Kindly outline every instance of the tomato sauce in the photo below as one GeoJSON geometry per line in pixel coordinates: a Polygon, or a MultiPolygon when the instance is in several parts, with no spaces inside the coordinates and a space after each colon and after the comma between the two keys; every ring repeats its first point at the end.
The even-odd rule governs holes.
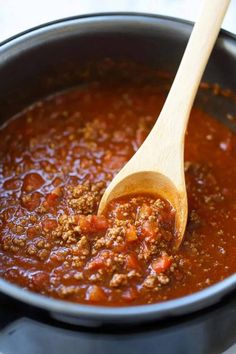
{"type": "Polygon", "coordinates": [[[0,131],[0,172],[1,176],[0,201],[0,276],[23,287],[42,294],[74,302],[115,306],[154,303],[193,293],[219,281],[236,271],[236,137],[229,129],[198,108],[193,108],[186,137],[185,169],[189,208],[189,217],[184,241],[179,250],[175,252],[171,247],[174,235],[175,212],[169,203],[157,196],[145,195],[133,195],[110,202],[105,215],[97,216],[98,205],[105,188],[120,169],[131,157],[142,143],[152,127],[165,99],[166,91],[157,85],[150,83],[134,85],[118,81],[111,84],[97,81],[53,96],[36,103],[4,124],[0,131]]]}

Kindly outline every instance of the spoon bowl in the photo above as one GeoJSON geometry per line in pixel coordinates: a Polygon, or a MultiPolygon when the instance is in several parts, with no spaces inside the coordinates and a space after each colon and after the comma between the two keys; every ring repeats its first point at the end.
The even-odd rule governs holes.
{"type": "Polygon", "coordinates": [[[128,175],[123,179],[117,182],[116,181],[116,177],[108,187],[107,192],[103,196],[100,203],[98,213],[101,214],[105,211],[107,204],[111,201],[120,197],[125,196],[145,193],[158,196],[168,201],[175,210],[176,214],[175,221],[175,238],[173,244],[174,248],[178,248],[182,240],[182,236],[185,230],[187,219],[187,198],[186,189],[178,190],[171,180],[166,176],[161,173],[153,171],[142,171],[128,175]]]}

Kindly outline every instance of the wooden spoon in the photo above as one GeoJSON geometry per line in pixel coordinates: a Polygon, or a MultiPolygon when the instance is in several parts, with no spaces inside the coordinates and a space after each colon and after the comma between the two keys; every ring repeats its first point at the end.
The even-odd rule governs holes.
{"type": "Polygon", "coordinates": [[[185,133],[191,109],[205,68],[211,52],[218,35],[226,11],[229,4],[230,0],[206,0],[200,17],[196,22],[172,86],[158,119],[147,138],[139,149],[135,154],[114,178],[106,190],[100,202],[98,213],[103,213],[106,207],[107,203],[114,199],[125,195],[141,193],[147,193],[156,194],[169,201],[176,210],[175,227],[176,232],[175,245],[177,248],[181,243],[185,230],[188,212],[187,199],[184,170],[184,145],[185,133]]]}

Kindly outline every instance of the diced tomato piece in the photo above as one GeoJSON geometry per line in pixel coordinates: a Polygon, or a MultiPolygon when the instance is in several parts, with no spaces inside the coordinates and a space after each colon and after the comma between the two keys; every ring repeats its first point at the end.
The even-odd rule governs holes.
{"type": "Polygon", "coordinates": [[[142,234],[144,237],[148,237],[152,238],[156,236],[157,234],[157,228],[154,222],[148,221],[148,220],[144,222],[142,226],[142,234]]]}
{"type": "Polygon", "coordinates": [[[43,178],[39,174],[35,173],[29,173],[24,177],[23,186],[23,190],[28,191],[26,192],[31,192],[36,190],[40,188],[45,182],[43,178]]]}
{"type": "Polygon", "coordinates": [[[158,274],[162,273],[169,269],[172,263],[172,258],[170,256],[166,255],[162,255],[161,257],[157,259],[152,262],[152,267],[154,271],[158,274]]]}
{"type": "Polygon", "coordinates": [[[98,256],[96,257],[90,261],[87,268],[92,270],[96,270],[99,269],[104,268],[106,267],[105,260],[102,258],[98,256]]]}
{"type": "Polygon", "coordinates": [[[128,301],[132,301],[136,299],[138,294],[137,295],[137,290],[135,288],[131,287],[129,288],[122,293],[122,297],[123,299],[128,301]]]}
{"type": "Polygon", "coordinates": [[[42,194],[38,192],[33,192],[35,193],[23,195],[21,198],[21,205],[29,211],[31,211],[35,210],[39,206],[41,202],[42,194]]]}
{"type": "Polygon", "coordinates": [[[96,285],[91,285],[93,286],[89,286],[86,293],[86,300],[93,302],[98,302],[106,300],[106,295],[103,289],[100,287],[96,285]]]}
{"type": "Polygon", "coordinates": [[[42,226],[43,230],[47,231],[51,231],[56,229],[58,225],[56,220],[47,218],[48,219],[46,219],[42,222],[42,226]]]}
{"type": "Polygon", "coordinates": [[[19,188],[21,184],[21,180],[16,178],[13,178],[6,180],[3,185],[3,188],[7,190],[14,190],[19,188]]]}
{"type": "Polygon", "coordinates": [[[29,238],[33,238],[38,235],[40,235],[40,229],[36,227],[29,227],[27,231],[27,235],[29,238]]]}
{"type": "Polygon", "coordinates": [[[58,186],[52,191],[52,194],[57,195],[59,197],[63,196],[62,195],[62,188],[58,186]]]}
{"type": "Polygon", "coordinates": [[[122,243],[119,244],[115,246],[113,246],[113,251],[116,252],[124,252],[126,249],[127,245],[124,243],[120,244],[122,243]]]}
{"type": "Polygon", "coordinates": [[[82,215],[78,215],[75,219],[78,223],[82,232],[89,233],[93,233],[99,231],[106,230],[108,227],[108,220],[103,216],[90,215],[86,216],[82,215]]]}
{"type": "Polygon", "coordinates": [[[128,242],[132,242],[137,240],[138,239],[137,232],[137,231],[134,225],[131,225],[127,228],[125,236],[126,237],[126,241],[128,242]]]}
{"type": "Polygon", "coordinates": [[[61,249],[57,249],[59,250],[52,251],[50,255],[50,262],[55,263],[63,263],[65,261],[66,257],[67,254],[65,250],[61,249]]]}
{"type": "Polygon", "coordinates": [[[92,216],[88,216],[80,215],[78,217],[78,223],[80,227],[81,231],[86,233],[93,232],[94,230],[92,223],[92,216]]]}
{"type": "Polygon", "coordinates": [[[152,210],[151,207],[146,204],[143,204],[138,213],[138,217],[141,218],[145,218],[151,215],[152,214],[152,210]]]}
{"type": "Polygon", "coordinates": [[[51,207],[55,207],[58,203],[59,199],[62,195],[62,191],[60,187],[56,187],[51,193],[47,195],[46,200],[46,202],[47,206],[51,207]]]}
{"type": "Polygon", "coordinates": [[[128,254],[126,258],[126,264],[128,268],[135,269],[137,270],[140,269],[139,263],[135,255],[133,254],[128,254]]]}
{"type": "Polygon", "coordinates": [[[100,216],[93,215],[92,218],[92,223],[95,230],[94,231],[106,230],[108,227],[109,226],[108,221],[103,215],[98,215],[100,216]]]}
{"type": "Polygon", "coordinates": [[[62,183],[62,179],[61,179],[58,177],[56,177],[53,182],[53,184],[55,187],[58,186],[62,183]]]}
{"type": "Polygon", "coordinates": [[[52,193],[48,194],[46,198],[46,202],[47,206],[52,207],[56,206],[57,203],[59,198],[58,197],[58,196],[52,193]]]}
{"type": "Polygon", "coordinates": [[[108,266],[107,262],[110,257],[111,259],[111,252],[104,250],[97,255],[97,256],[93,258],[88,262],[86,267],[87,269],[96,270],[100,269],[105,268],[108,266]]]}

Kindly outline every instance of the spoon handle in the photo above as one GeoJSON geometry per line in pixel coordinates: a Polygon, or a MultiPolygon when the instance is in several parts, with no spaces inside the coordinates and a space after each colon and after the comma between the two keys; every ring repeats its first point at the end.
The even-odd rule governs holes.
{"type": "MultiPolygon", "coordinates": [[[[226,12],[230,2],[230,0],[205,0],[201,14],[195,24],[177,73],[170,91],[167,98],[164,106],[157,123],[158,124],[158,132],[162,123],[170,129],[169,132],[172,134],[179,135],[179,139],[183,140],[189,116],[201,79],[219,32],[226,12]]],[[[157,126],[154,126],[154,130],[156,130],[157,126]]]]}
{"type": "Polygon", "coordinates": [[[184,164],[184,147],[185,133],[191,109],[204,71],[210,55],[220,30],[223,19],[229,4],[231,0],[205,0],[202,11],[199,18],[196,22],[175,78],[164,105],[156,123],[147,138],[143,144],[126,166],[126,170],[136,170],[157,171],[166,176],[175,183],[176,188],[181,191],[185,191],[184,164]]]}

